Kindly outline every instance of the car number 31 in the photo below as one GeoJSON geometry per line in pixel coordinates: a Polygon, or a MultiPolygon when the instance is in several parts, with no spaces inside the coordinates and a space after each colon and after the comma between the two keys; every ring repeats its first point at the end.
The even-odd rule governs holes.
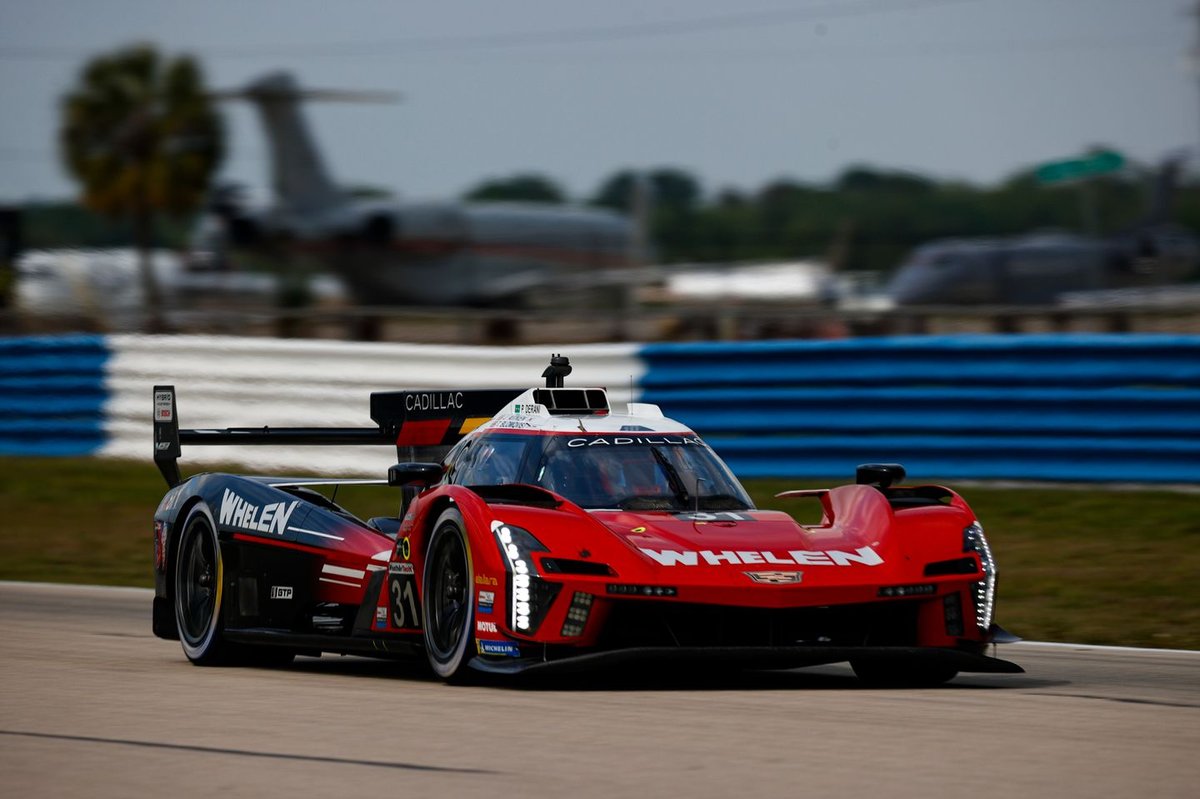
{"type": "Polygon", "coordinates": [[[421,621],[418,609],[414,580],[408,576],[400,576],[391,578],[390,585],[390,593],[392,601],[393,626],[402,629],[421,629],[421,621]]]}

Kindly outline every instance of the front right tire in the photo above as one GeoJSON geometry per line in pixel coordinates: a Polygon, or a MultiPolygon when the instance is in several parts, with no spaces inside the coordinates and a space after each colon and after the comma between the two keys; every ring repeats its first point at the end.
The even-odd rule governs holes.
{"type": "Polygon", "coordinates": [[[448,682],[463,682],[468,674],[469,648],[473,637],[474,611],[474,596],[470,549],[463,517],[456,509],[451,508],[442,513],[435,525],[425,557],[422,601],[425,647],[429,664],[435,674],[448,682]]]}

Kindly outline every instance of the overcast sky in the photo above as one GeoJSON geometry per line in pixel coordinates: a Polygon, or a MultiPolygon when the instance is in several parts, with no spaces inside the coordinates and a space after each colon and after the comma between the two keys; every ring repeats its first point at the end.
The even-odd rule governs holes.
{"type": "MultiPolygon", "coordinates": [[[[694,172],[709,193],[728,186],[750,191],[779,176],[824,182],[856,162],[990,184],[1027,165],[1072,155],[1097,142],[1112,145],[1134,160],[1153,161],[1182,148],[1200,149],[1200,84],[1187,59],[1198,27],[1186,0],[740,0],[646,0],[585,3],[562,0],[467,0],[463,1],[329,0],[0,0],[0,200],[72,197],[74,185],[59,167],[55,146],[59,98],[69,89],[86,57],[139,40],[199,56],[211,87],[234,88],[275,69],[291,70],[305,87],[396,90],[404,100],[392,105],[309,104],[307,115],[334,178],[343,185],[381,185],[411,199],[456,196],[482,179],[535,170],[557,180],[573,197],[584,198],[617,168],[671,165],[694,172]]],[[[223,177],[263,192],[268,184],[266,142],[249,108],[232,102],[226,106],[230,141],[223,177]]]]}

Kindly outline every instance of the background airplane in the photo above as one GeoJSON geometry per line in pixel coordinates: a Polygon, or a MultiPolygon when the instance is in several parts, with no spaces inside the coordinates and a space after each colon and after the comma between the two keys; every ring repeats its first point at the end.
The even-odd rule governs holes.
{"type": "Polygon", "coordinates": [[[241,258],[265,256],[276,259],[283,270],[316,265],[341,277],[356,300],[365,304],[490,305],[516,301],[526,292],[562,276],[631,265],[636,256],[634,225],[626,218],[608,210],[529,203],[398,202],[390,199],[356,197],[338,188],[330,178],[300,109],[301,100],[379,100],[377,93],[302,90],[290,73],[274,73],[256,80],[242,90],[221,93],[223,98],[248,100],[258,111],[270,146],[274,205],[250,208],[236,189],[217,190],[194,239],[193,267],[229,269],[241,258]]]}
{"type": "Polygon", "coordinates": [[[897,305],[970,304],[1054,304],[1067,293],[1166,285],[1192,277],[1200,264],[1200,242],[1193,234],[1169,222],[1171,199],[1183,158],[1168,158],[1157,175],[1148,212],[1138,224],[1107,238],[1054,232],[999,238],[942,239],[920,246],[897,269],[886,291],[897,305]]]}

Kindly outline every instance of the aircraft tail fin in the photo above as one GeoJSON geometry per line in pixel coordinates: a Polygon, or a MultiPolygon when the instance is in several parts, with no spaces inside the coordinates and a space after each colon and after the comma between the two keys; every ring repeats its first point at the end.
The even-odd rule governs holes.
{"type": "Polygon", "coordinates": [[[1146,214],[1139,224],[1140,227],[1154,227],[1169,222],[1174,204],[1176,190],[1187,156],[1186,154],[1177,154],[1168,157],[1163,160],[1154,176],[1147,205],[1146,214]]]}
{"type": "Polygon", "coordinates": [[[389,93],[328,90],[302,90],[291,73],[277,72],[261,77],[242,89],[217,93],[218,99],[245,99],[258,109],[271,150],[273,188],[281,204],[287,209],[298,212],[328,207],[341,201],[341,194],[330,178],[299,105],[301,100],[327,100],[361,102],[395,101],[396,97],[389,93]]]}

